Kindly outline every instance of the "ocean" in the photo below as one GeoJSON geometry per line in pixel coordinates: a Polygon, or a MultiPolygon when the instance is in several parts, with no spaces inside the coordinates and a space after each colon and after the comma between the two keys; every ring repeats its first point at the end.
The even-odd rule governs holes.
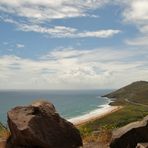
{"type": "Polygon", "coordinates": [[[106,94],[112,91],[113,90],[1,90],[0,93],[0,122],[6,124],[7,116],[7,112],[12,108],[18,106],[23,106],[28,105],[39,100],[49,101],[54,104],[55,107],[59,114],[63,117],[67,119],[70,119],[83,116],[83,115],[88,114],[95,111],[97,109],[102,109],[107,105],[108,105],[110,101],[108,98],[102,97],[101,96],[106,94]]]}

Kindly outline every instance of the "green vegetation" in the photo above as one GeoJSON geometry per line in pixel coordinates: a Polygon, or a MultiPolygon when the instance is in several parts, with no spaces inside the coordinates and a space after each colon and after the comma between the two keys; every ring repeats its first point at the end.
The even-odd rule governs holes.
{"type": "Polygon", "coordinates": [[[113,102],[110,105],[123,106],[123,108],[119,110],[100,119],[97,119],[79,127],[78,127],[84,140],[84,142],[109,142],[113,130],[117,128],[119,128],[131,122],[137,121],[143,119],[147,114],[148,116],[148,82],[142,81],[137,81],[139,82],[135,82],[116,91],[106,95],[103,97],[113,98],[113,102]]]}
{"type": "Polygon", "coordinates": [[[89,142],[92,141],[100,141],[102,142],[110,140],[112,130],[116,129],[117,128],[121,127],[131,122],[135,121],[140,120],[147,115],[148,115],[148,107],[140,105],[138,105],[128,104],[121,109],[100,119],[93,121],[90,122],[86,124],[79,127],[79,129],[84,140],[85,141],[89,142]]]}
{"type": "Polygon", "coordinates": [[[9,137],[10,133],[8,129],[0,122],[0,138],[5,139],[7,139],[9,137]]]}
{"type": "Polygon", "coordinates": [[[4,128],[4,127],[2,123],[0,121],[0,133],[4,128]]]}
{"type": "Polygon", "coordinates": [[[129,99],[127,100],[135,103],[139,103],[148,105],[148,82],[144,81],[138,81],[136,82],[135,82],[118,90],[109,94],[105,95],[105,97],[112,98],[117,98],[114,100],[116,101],[111,104],[114,105],[118,105],[118,104],[122,105],[124,102],[125,104],[124,100],[129,99]]]}

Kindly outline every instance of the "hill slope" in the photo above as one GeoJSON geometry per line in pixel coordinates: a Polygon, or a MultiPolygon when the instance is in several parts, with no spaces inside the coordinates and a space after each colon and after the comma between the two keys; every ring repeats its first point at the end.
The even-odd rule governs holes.
{"type": "Polygon", "coordinates": [[[104,96],[105,97],[111,98],[115,98],[115,102],[112,104],[117,104],[115,105],[122,103],[126,100],[137,103],[146,104],[148,105],[148,82],[144,81],[138,81],[136,82],[135,82],[122,88],[111,93],[104,96]]]}

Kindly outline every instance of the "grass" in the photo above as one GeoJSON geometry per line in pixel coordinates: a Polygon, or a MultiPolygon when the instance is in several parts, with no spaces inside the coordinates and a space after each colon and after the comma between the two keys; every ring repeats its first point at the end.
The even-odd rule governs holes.
{"type": "Polygon", "coordinates": [[[126,104],[122,109],[117,111],[100,119],[93,121],[90,122],[86,124],[79,127],[78,127],[82,136],[84,140],[84,142],[90,142],[94,141],[103,142],[107,142],[110,140],[112,131],[113,130],[117,128],[121,127],[131,122],[133,122],[139,120],[140,120],[147,115],[148,115],[148,107],[139,105],[126,104]]]}
{"type": "Polygon", "coordinates": [[[0,139],[7,139],[10,135],[10,133],[8,129],[1,123],[0,124],[0,139]]]}
{"type": "Polygon", "coordinates": [[[148,82],[144,81],[138,81],[136,82],[135,82],[131,84],[117,90],[109,94],[105,95],[106,97],[111,98],[116,98],[114,104],[113,102],[113,106],[115,104],[123,103],[125,99],[129,99],[128,100],[136,103],[140,103],[143,104],[148,105],[148,82]]]}

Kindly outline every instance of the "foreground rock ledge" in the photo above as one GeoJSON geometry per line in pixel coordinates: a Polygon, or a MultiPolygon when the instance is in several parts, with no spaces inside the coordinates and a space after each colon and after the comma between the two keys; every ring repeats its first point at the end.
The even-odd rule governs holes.
{"type": "Polygon", "coordinates": [[[8,146],[9,144],[11,148],[62,148],[76,148],[82,146],[82,139],[81,139],[79,131],[75,128],[73,124],[60,117],[58,113],[57,113],[53,104],[46,102],[39,102],[29,106],[21,106],[14,108],[10,111],[8,113],[8,124],[10,129],[11,135],[9,139],[8,140],[8,146]]]}
{"type": "Polygon", "coordinates": [[[110,148],[135,148],[138,142],[139,143],[143,143],[148,142],[148,116],[147,116],[141,121],[139,121],[131,123],[121,128],[120,128],[113,132],[112,141],[110,145],[110,148]]]}

